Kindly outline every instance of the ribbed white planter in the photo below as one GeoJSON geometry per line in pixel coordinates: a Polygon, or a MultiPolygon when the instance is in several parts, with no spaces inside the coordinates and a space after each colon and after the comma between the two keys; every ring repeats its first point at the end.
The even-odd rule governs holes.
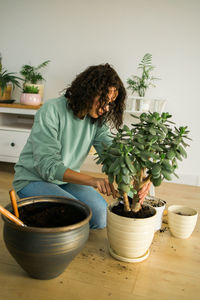
{"type": "Polygon", "coordinates": [[[164,210],[166,206],[166,202],[165,201],[153,196],[147,196],[145,199],[144,203],[146,203],[153,206],[156,210],[157,211],[156,218],[155,227],[155,231],[157,231],[161,229],[162,225],[163,216],[164,210]],[[156,208],[154,203],[156,203],[157,202],[162,203],[162,206],[157,207],[156,208]]]}
{"type": "Polygon", "coordinates": [[[178,238],[184,239],[189,238],[193,231],[196,225],[198,214],[196,210],[192,208],[181,205],[173,205],[168,207],[168,223],[170,231],[172,235],[178,238]]]}
{"type": "Polygon", "coordinates": [[[20,103],[26,105],[30,105],[37,106],[41,104],[41,98],[40,94],[24,93],[22,93],[20,99],[20,103]]]}
{"type": "Polygon", "coordinates": [[[142,219],[130,218],[123,217],[115,214],[111,212],[111,208],[118,203],[114,203],[108,207],[107,216],[107,233],[108,237],[110,254],[117,259],[128,262],[137,262],[142,261],[148,257],[149,253],[149,248],[152,242],[154,236],[156,216],[156,211],[152,206],[151,209],[155,213],[152,217],[142,219]]]}

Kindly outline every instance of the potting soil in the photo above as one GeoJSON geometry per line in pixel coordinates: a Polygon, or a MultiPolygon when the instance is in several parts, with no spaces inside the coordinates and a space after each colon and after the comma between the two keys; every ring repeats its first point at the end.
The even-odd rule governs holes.
{"type": "Polygon", "coordinates": [[[142,209],[136,213],[132,211],[124,211],[124,205],[121,203],[117,204],[119,205],[113,206],[112,211],[114,213],[120,216],[126,217],[129,218],[146,218],[150,217],[154,215],[154,212],[147,206],[142,206],[142,209]]]}
{"type": "Polygon", "coordinates": [[[59,227],[71,225],[75,224],[84,220],[86,216],[85,212],[81,208],[72,206],[72,205],[60,203],[34,203],[25,206],[19,207],[19,214],[20,218],[27,226],[48,228],[51,227],[59,227]]]}

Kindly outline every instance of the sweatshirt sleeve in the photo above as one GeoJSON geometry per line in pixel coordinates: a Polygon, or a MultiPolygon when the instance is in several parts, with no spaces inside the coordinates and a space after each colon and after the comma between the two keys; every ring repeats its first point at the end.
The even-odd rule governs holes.
{"type": "Polygon", "coordinates": [[[50,106],[49,105],[46,109],[45,105],[36,115],[34,125],[31,134],[30,138],[31,138],[33,152],[34,166],[41,177],[44,181],[52,182],[55,180],[63,181],[63,177],[64,173],[67,168],[62,162],[61,153],[61,149],[62,145],[59,139],[59,116],[57,112],[54,107],[50,106]]]}
{"type": "Polygon", "coordinates": [[[103,148],[103,144],[105,144],[110,145],[112,141],[110,130],[110,128],[105,124],[102,126],[98,126],[97,130],[93,144],[93,145],[99,155],[102,152],[103,148]]]}

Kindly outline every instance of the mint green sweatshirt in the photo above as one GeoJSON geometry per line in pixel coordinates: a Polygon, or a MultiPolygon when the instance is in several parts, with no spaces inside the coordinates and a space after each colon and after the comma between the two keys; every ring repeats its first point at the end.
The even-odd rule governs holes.
{"type": "Polygon", "coordinates": [[[87,156],[92,145],[93,145],[98,153],[100,153],[102,149],[102,142],[109,144],[111,141],[109,127],[106,125],[99,126],[96,121],[93,125],[89,116],[86,116],[82,121],[74,115],[68,104],[67,99],[63,96],[59,97],[59,98],[48,100],[39,110],[36,114],[33,126],[29,137],[20,155],[19,161],[15,164],[15,175],[13,185],[16,192],[24,187],[31,182],[36,181],[44,181],[58,184],[63,184],[63,176],[67,168],[77,171],[80,171],[80,167],[87,156]]]}

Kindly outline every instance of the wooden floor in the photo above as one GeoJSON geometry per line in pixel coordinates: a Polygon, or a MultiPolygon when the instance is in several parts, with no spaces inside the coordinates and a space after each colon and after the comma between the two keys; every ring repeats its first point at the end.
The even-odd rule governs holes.
{"type": "MultiPolygon", "coordinates": [[[[0,219],[0,300],[86,300],[102,300],[106,299],[115,300],[133,300],[160,299],[164,300],[168,299],[173,300],[179,299],[186,300],[200,300],[200,232],[199,228],[200,222],[198,217],[198,222],[195,230],[190,238],[186,240],[177,239],[171,236],[166,223],[163,224],[164,232],[159,232],[155,234],[154,240],[150,250],[150,256],[146,261],[137,264],[120,262],[114,259],[109,255],[107,245],[106,230],[91,230],[89,239],[85,247],[82,251],[71,263],[64,273],[55,279],[43,281],[30,278],[21,268],[10,255],[5,247],[2,236],[2,231],[3,223],[0,219]]],[[[176,204],[184,204],[195,208],[200,212],[200,187],[163,183],[162,186],[156,189],[156,196],[157,196],[167,201],[167,205],[176,204]]],[[[5,205],[10,201],[8,191],[12,187],[13,171],[13,164],[0,163],[0,204],[5,205]]],[[[109,197],[108,201],[112,201],[109,197]]]]}

